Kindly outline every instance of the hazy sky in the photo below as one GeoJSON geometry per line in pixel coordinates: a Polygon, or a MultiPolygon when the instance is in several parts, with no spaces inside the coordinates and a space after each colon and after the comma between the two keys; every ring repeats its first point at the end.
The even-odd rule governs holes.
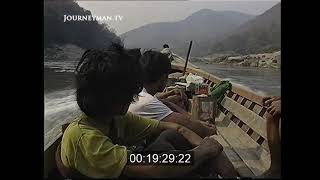
{"type": "Polygon", "coordinates": [[[204,8],[220,11],[235,11],[255,15],[261,14],[279,2],[281,0],[265,1],[260,0],[243,1],[235,0],[231,1],[213,0],[203,0],[181,1],[86,1],[80,0],[82,1],[77,1],[80,6],[88,10],[90,10],[93,15],[102,16],[115,16],[119,15],[123,16],[122,21],[108,21],[107,24],[115,30],[118,35],[146,24],[157,22],[170,22],[182,20],[193,13],[204,8]]]}

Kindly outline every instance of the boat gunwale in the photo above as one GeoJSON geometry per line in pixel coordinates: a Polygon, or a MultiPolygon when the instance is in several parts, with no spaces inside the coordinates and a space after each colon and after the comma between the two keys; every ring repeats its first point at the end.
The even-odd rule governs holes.
{"type": "MultiPolygon", "coordinates": [[[[253,102],[254,102],[263,107],[263,100],[264,96],[259,95],[254,92],[246,90],[236,85],[232,85],[232,87],[231,91],[253,102]]],[[[206,72],[199,68],[200,69],[196,69],[191,67],[187,67],[186,70],[186,72],[192,73],[200,76],[211,81],[216,84],[221,82],[222,80],[219,78],[207,72],[206,72]]],[[[173,70],[183,71],[184,67],[181,65],[174,63],[171,64],[173,70]]]]}

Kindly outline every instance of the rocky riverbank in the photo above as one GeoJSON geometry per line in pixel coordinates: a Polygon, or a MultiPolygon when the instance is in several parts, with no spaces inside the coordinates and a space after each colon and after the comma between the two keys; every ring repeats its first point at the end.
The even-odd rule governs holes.
{"type": "Polygon", "coordinates": [[[191,59],[193,60],[191,61],[202,61],[208,64],[229,64],[248,67],[248,66],[252,67],[267,68],[272,68],[279,69],[281,66],[281,51],[278,51],[271,53],[253,54],[237,56],[225,54],[218,54],[200,58],[199,57],[191,59]]]}

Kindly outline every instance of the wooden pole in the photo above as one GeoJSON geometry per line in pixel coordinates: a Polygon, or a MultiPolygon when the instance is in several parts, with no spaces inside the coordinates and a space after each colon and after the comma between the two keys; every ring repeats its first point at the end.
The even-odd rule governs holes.
{"type": "Polygon", "coordinates": [[[192,41],[190,41],[189,47],[187,55],[185,64],[183,74],[184,77],[186,70],[188,62],[191,49],[192,45],[192,41]]]}

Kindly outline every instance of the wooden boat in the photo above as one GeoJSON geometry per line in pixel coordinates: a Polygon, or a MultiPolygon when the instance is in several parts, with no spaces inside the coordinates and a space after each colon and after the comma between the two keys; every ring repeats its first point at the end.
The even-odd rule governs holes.
{"type": "MultiPolygon", "coordinates": [[[[254,177],[260,175],[269,168],[271,162],[270,159],[270,152],[268,146],[266,128],[266,116],[265,118],[266,109],[262,104],[263,97],[252,92],[233,85],[231,91],[227,91],[226,95],[218,106],[218,113],[215,120],[218,133],[218,140],[224,147],[224,151],[242,177],[254,177]]],[[[205,79],[205,83],[212,87],[216,84],[220,83],[221,79],[217,78],[217,77],[198,68],[192,67],[186,67],[186,73],[191,73],[202,77],[205,79]]],[[[171,68],[177,72],[183,72],[184,68],[184,65],[177,63],[173,63],[171,68]]]]}
{"type": "MultiPolygon", "coordinates": [[[[262,105],[262,101],[263,97],[249,91],[233,85],[232,90],[227,92],[223,100],[218,106],[218,115],[215,119],[218,133],[218,140],[224,147],[224,151],[242,177],[254,177],[260,175],[270,167],[270,152],[268,147],[266,129],[266,117],[265,119],[266,109],[262,105]]],[[[61,140],[62,134],[60,129],[58,129],[55,136],[50,143],[45,146],[44,153],[44,177],[55,177],[56,175],[54,154],[58,144],[61,140]]],[[[204,78],[206,83],[211,87],[220,82],[221,80],[213,75],[204,71],[197,67],[189,63],[186,69],[186,73],[190,73],[195,74],[204,78]]],[[[184,64],[180,62],[182,58],[180,57],[172,62],[172,66],[173,72],[184,72],[184,64]]]]}

